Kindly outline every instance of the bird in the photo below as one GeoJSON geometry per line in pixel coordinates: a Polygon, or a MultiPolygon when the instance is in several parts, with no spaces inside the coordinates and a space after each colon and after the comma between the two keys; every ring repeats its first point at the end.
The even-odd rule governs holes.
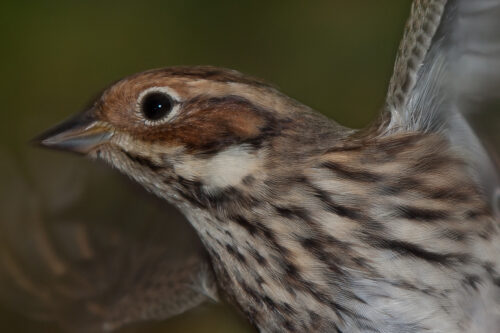
{"type": "MultiPolygon", "coordinates": [[[[207,66],[171,67],[150,70],[126,77],[107,88],[89,109],[43,133],[35,140],[44,147],[74,152],[107,163],[183,213],[193,227],[207,252],[206,265],[193,265],[192,274],[196,274],[201,293],[229,301],[260,332],[500,332],[500,183],[495,148],[482,143],[470,118],[486,109],[494,123],[499,111],[483,102],[499,99],[500,67],[500,0],[414,0],[379,119],[361,130],[347,128],[280,92],[276,87],[233,70],[207,66]]],[[[179,313],[200,303],[190,288],[190,293],[181,293],[179,313]]],[[[103,321],[102,330],[118,327],[103,321]]],[[[185,276],[190,275],[187,262],[185,276]]]]}

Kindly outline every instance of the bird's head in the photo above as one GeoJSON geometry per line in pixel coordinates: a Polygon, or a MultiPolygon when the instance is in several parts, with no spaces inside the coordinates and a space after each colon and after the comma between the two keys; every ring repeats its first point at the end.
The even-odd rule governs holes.
{"type": "Polygon", "coordinates": [[[291,138],[308,137],[304,130],[314,123],[320,124],[313,135],[324,133],[324,119],[307,121],[308,116],[315,120],[317,116],[304,106],[280,93],[274,88],[260,81],[243,75],[235,71],[208,67],[178,67],[147,71],[120,80],[104,91],[91,108],[48,131],[38,138],[41,145],[51,148],[73,151],[104,160],[153,191],[165,196],[162,184],[185,182],[198,185],[208,192],[220,191],[259,177],[263,173],[264,165],[280,157],[278,151],[287,151],[293,154],[293,143],[285,142],[291,138]]]}

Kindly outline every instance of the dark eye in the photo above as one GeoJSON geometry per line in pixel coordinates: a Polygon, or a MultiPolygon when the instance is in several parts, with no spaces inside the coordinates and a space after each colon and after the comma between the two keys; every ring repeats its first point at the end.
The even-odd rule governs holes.
{"type": "Polygon", "coordinates": [[[145,118],[152,121],[161,119],[170,113],[173,106],[172,99],[167,94],[160,92],[153,92],[146,95],[142,100],[141,106],[141,110],[145,118]]]}

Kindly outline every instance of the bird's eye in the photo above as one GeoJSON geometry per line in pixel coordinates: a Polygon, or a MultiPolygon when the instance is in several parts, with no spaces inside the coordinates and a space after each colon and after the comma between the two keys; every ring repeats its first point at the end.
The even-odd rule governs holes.
{"type": "Polygon", "coordinates": [[[141,110],[144,116],[148,120],[155,121],[163,118],[169,114],[173,107],[173,102],[169,95],[162,92],[152,92],[143,97],[141,104],[141,110]]]}

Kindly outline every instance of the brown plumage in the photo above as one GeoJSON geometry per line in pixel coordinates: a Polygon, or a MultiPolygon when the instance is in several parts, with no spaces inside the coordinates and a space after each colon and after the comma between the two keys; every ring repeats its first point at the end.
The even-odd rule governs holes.
{"type": "MultiPolygon", "coordinates": [[[[327,331],[332,332],[497,332],[500,321],[500,241],[496,197],[498,193],[498,172],[461,113],[460,101],[473,91],[454,77],[483,63],[482,54],[489,52],[490,40],[481,40],[479,22],[488,22],[487,28],[499,32],[500,1],[476,1],[476,6],[464,0],[436,1],[415,1],[396,65],[382,117],[362,132],[344,128],[262,82],[230,70],[205,67],[160,69],[137,74],[122,80],[107,89],[91,109],[39,138],[44,146],[77,151],[105,161],[143,185],[148,190],[178,207],[193,225],[209,255],[221,295],[239,308],[250,322],[263,332],[327,331]],[[476,41],[486,51],[466,53],[476,41]],[[464,63],[460,55],[476,57],[464,63]],[[465,20],[467,29],[460,26],[465,20]]],[[[494,89],[483,89],[486,98],[496,97],[494,89]]]]}

